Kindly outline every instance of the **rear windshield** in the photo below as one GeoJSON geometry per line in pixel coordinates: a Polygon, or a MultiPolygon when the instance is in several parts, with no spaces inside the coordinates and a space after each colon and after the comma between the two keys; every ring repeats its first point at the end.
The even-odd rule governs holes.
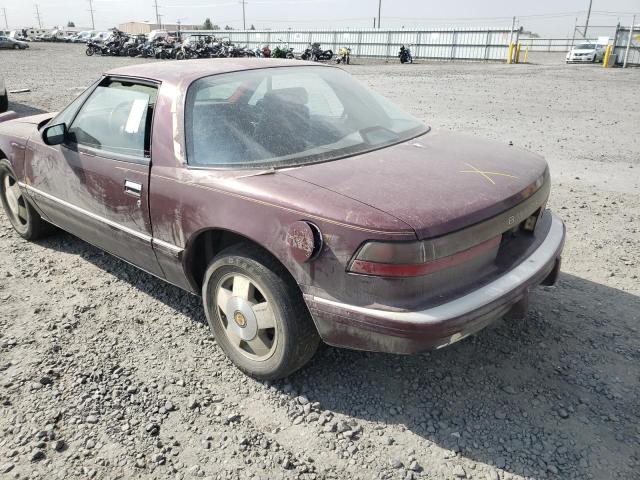
{"type": "Polygon", "coordinates": [[[185,109],[185,129],[188,164],[221,168],[274,168],[300,165],[331,160],[380,148],[404,141],[424,133],[429,129],[425,125],[358,82],[339,68],[304,66],[259,69],[205,77],[193,83],[187,93],[185,109]]]}

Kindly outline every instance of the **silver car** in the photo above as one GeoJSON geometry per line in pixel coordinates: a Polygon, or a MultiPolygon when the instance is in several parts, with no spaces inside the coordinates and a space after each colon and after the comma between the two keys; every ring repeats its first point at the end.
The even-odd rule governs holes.
{"type": "Polygon", "coordinates": [[[605,46],[592,43],[581,43],[576,45],[567,53],[566,60],[567,63],[588,62],[594,63],[603,61],[605,50],[605,46]]]}
{"type": "Polygon", "coordinates": [[[4,48],[23,49],[29,48],[28,43],[21,41],[5,36],[0,36],[0,48],[4,48]]]}

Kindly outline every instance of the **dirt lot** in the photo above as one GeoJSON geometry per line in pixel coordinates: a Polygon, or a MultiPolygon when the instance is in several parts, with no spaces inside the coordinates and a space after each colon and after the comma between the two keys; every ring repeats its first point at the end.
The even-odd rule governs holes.
{"type": "MultiPolygon", "coordinates": [[[[234,370],[206,331],[199,299],[165,284],[65,233],[35,244],[20,240],[0,213],[0,478],[169,478],[436,479],[447,478],[506,479],[514,478],[637,479],[640,466],[640,163],[640,70],[606,70],[594,65],[565,66],[560,55],[530,57],[541,64],[515,66],[465,63],[367,64],[348,67],[361,80],[437,128],[466,132],[524,146],[547,156],[555,180],[550,205],[567,221],[568,235],[561,278],[557,287],[537,289],[526,321],[504,322],[445,350],[407,358],[324,348],[307,368],[286,382],[259,383],[234,370]]],[[[80,45],[35,45],[27,52],[0,51],[0,70],[10,89],[30,88],[31,92],[11,95],[11,107],[23,114],[60,109],[107,68],[141,60],[86,57],[80,45]]]]}

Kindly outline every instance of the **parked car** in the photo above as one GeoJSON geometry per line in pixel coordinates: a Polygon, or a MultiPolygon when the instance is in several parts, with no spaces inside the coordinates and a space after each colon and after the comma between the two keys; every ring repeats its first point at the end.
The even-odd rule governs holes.
{"type": "Polygon", "coordinates": [[[5,83],[3,77],[0,76],[0,113],[6,112],[8,109],[8,92],[7,92],[5,83]]]}
{"type": "Polygon", "coordinates": [[[606,46],[588,42],[586,43],[581,43],[576,45],[567,53],[566,60],[567,63],[582,62],[590,62],[594,63],[603,61],[606,46]]]}
{"type": "Polygon", "coordinates": [[[102,43],[106,41],[112,34],[112,32],[108,31],[104,31],[102,32],[98,32],[93,35],[90,40],[97,43],[102,43]]]}
{"type": "Polygon", "coordinates": [[[258,378],[282,378],[304,365],[313,355],[321,339],[334,346],[405,354],[446,346],[473,334],[504,314],[524,313],[532,287],[556,282],[565,233],[563,222],[545,207],[550,191],[549,171],[543,157],[515,147],[447,132],[437,132],[368,89],[336,66],[281,60],[236,58],[127,66],[110,71],[58,114],[44,114],[0,122],[0,199],[10,222],[21,236],[33,241],[57,226],[189,292],[201,294],[209,325],[219,345],[240,369],[258,378]]]}
{"type": "Polygon", "coordinates": [[[19,49],[25,49],[30,47],[26,42],[14,39],[7,36],[0,36],[0,48],[19,49]]]}

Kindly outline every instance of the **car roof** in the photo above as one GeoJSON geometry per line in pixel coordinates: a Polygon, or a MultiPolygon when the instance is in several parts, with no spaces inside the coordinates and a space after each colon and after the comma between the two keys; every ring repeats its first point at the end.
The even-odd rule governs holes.
{"type": "Polygon", "coordinates": [[[305,61],[298,61],[287,59],[255,58],[222,58],[218,59],[195,59],[183,61],[170,61],[152,62],[121,67],[110,70],[105,74],[115,76],[126,76],[143,78],[162,82],[166,81],[175,84],[184,82],[189,83],[199,78],[219,74],[264,68],[307,66],[322,66],[322,64],[305,61]]]}

